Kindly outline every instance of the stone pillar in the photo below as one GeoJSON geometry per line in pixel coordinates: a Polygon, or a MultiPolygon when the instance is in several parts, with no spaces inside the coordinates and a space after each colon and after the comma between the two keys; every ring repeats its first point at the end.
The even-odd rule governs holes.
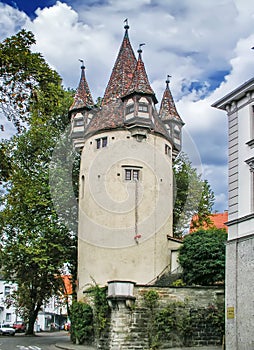
{"type": "Polygon", "coordinates": [[[108,301],[111,308],[110,333],[109,336],[109,349],[112,350],[147,349],[147,338],[144,333],[144,327],[142,327],[143,319],[142,315],[139,310],[135,308],[135,299],[133,292],[134,283],[126,281],[113,281],[108,283],[108,301]]]}

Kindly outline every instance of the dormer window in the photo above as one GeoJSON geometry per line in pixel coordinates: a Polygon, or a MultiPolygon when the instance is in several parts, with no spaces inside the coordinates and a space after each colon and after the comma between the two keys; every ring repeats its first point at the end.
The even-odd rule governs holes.
{"type": "Polygon", "coordinates": [[[134,104],[130,104],[132,105],[128,105],[126,108],[126,114],[129,114],[134,112],[134,104]]]}
{"type": "Polygon", "coordinates": [[[148,104],[142,102],[140,103],[139,103],[138,107],[138,111],[144,112],[148,112],[148,104]]]}

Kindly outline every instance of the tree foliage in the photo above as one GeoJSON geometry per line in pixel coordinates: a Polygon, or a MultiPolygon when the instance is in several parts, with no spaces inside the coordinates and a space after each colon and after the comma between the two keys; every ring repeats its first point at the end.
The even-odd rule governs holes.
{"type": "Polygon", "coordinates": [[[73,302],[71,306],[70,321],[71,319],[71,339],[74,344],[92,343],[94,335],[93,322],[93,312],[92,308],[88,304],[81,302],[73,302]]]}
{"type": "MultiPolygon", "coordinates": [[[[0,48],[1,71],[2,75],[0,96],[3,110],[14,123],[21,133],[13,136],[10,140],[1,143],[0,149],[3,156],[1,177],[4,181],[5,193],[0,214],[0,230],[1,240],[0,263],[6,279],[17,283],[16,301],[28,323],[28,333],[32,334],[35,320],[42,305],[53,295],[57,293],[61,284],[60,277],[66,264],[73,269],[73,275],[75,279],[76,261],[76,236],[75,227],[66,226],[65,213],[60,216],[52,199],[52,192],[50,180],[50,172],[55,166],[51,159],[56,146],[68,123],[68,108],[71,104],[72,92],[63,89],[59,75],[49,67],[40,54],[32,53],[30,47],[34,42],[33,33],[22,31],[15,36],[6,39],[0,48]],[[27,123],[27,129],[20,128],[20,120],[27,123]]],[[[67,164],[72,156],[69,148],[62,156],[60,165],[67,164]]],[[[71,211],[75,216],[75,208],[71,211]]],[[[66,194],[65,200],[69,201],[66,194]]],[[[63,168],[62,173],[67,169],[63,168]]]]}
{"type": "Polygon", "coordinates": [[[45,116],[45,112],[50,113],[50,109],[58,104],[58,93],[55,88],[57,84],[59,87],[61,83],[61,77],[53,70],[49,66],[43,58],[40,53],[35,53],[31,51],[31,46],[36,43],[33,33],[29,31],[21,30],[17,34],[5,39],[0,45],[0,109],[8,120],[12,121],[19,132],[25,124],[30,121],[31,115],[31,106],[39,102],[41,108],[44,101],[43,112],[45,116]]]}
{"type": "Polygon", "coordinates": [[[193,215],[197,214],[196,226],[201,226],[205,221],[208,225],[210,212],[211,213],[214,200],[214,194],[207,181],[203,181],[197,171],[192,165],[186,154],[182,153],[176,160],[173,167],[174,175],[174,198],[173,221],[173,232],[175,237],[182,237],[184,230],[188,228],[193,215]]]}
{"type": "Polygon", "coordinates": [[[184,238],[183,244],[179,251],[179,261],[183,271],[183,280],[189,285],[195,284],[198,285],[212,285],[216,283],[224,283],[225,277],[225,243],[227,239],[227,232],[223,229],[210,229],[206,230],[202,229],[187,235],[184,238]]]}

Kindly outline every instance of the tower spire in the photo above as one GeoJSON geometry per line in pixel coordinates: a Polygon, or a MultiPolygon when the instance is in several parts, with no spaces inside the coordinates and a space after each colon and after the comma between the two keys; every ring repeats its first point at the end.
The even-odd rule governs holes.
{"type": "Polygon", "coordinates": [[[153,90],[150,85],[145,68],[141,55],[142,51],[141,47],[146,44],[144,43],[143,43],[139,45],[138,54],[138,59],[131,83],[127,90],[125,94],[125,96],[132,94],[136,92],[137,93],[152,95],[154,102],[156,103],[158,102],[155,96],[155,94],[153,90]]]}
{"type": "Polygon", "coordinates": [[[123,40],[116,60],[104,95],[102,105],[105,105],[123,96],[131,82],[137,61],[129,40],[128,31],[129,30],[128,19],[124,20],[125,26],[124,25],[125,32],[123,40]]]}
{"type": "Polygon", "coordinates": [[[70,106],[70,111],[83,108],[91,109],[94,104],[92,97],[85,75],[85,70],[84,61],[81,59],[78,60],[81,62],[81,75],[79,84],[74,97],[74,101],[71,107],[70,106]]]}
{"type": "Polygon", "coordinates": [[[167,75],[166,84],[166,86],[161,102],[159,113],[160,116],[163,121],[174,119],[178,120],[182,122],[181,118],[178,113],[169,87],[171,75],[167,75]]]}

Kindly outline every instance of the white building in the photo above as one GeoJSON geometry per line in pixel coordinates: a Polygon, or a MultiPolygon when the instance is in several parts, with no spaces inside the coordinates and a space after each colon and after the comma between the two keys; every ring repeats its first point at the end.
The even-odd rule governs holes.
{"type": "MultiPolygon", "coordinates": [[[[48,331],[55,330],[53,325],[58,325],[60,326],[66,322],[68,318],[67,311],[66,300],[66,296],[68,299],[68,301],[71,305],[71,293],[70,286],[68,286],[68,292],[70,292],[70,295],[64,296],[54,296],[47,302],[43,306],[41,310],[38,315],[37,319],[35,323],[35,331],[48,331]]],[[[12,324],[18,321],[22,321],[21,317],[17,314],[16,308],[8,303],[8,298],[10,298],[12,293],[17,289],[17,285],[14,283],[6,282],[0,275],[0,324],[7,323],[12,324]]],[[[65,283],[67,283],[65,278],[65,283]]]]}
{"type": "Polygon", "coordinates": [[[20,320],[20,319],[16,313],[16,309],[12,306],[8,307],[7,302],[8,298],[11,294],[16,289],[16,285],[11,283],[7,283],[3,278],[0,274],[0,324],[6,323],[11,324],[15,322],[20,320]]]}
{"type": "Polygon", "coordinates": [[[212,105],[212,106],[226,111],[228,118],[228,153],[229,187],[228,192],[229,196],[228,239],[226,251],[226,350],[254,350],[254,303],[253,299],[254,277],[254,78],[252,78],[212,105]]]}

